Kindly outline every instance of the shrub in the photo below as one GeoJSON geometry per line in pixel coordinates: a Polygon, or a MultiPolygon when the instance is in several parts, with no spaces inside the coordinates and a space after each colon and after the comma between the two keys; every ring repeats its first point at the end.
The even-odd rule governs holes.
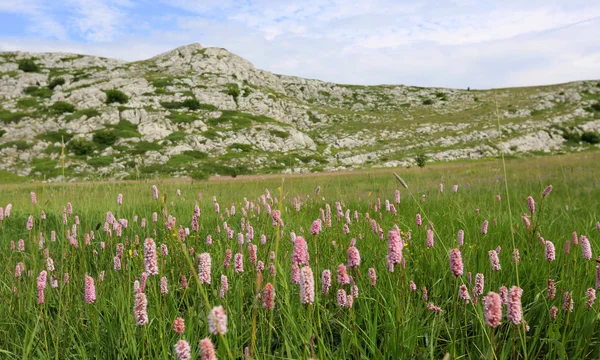
{"type": "Polygon", "coordinates": [[[590,106],[590,108],[591,110],[596,112],[600,112],[600,103],[595,103],[590,106]]]}
{"type": "Polygon", "coordinates": [[[84,115],[88,118],[99,116],[100,114],[97,109],[90,108],[86,108],[88,109],[84,109],[78,110],[71,114],[65,117],[66,122],[73,120],[78,119],[84,116],[84,115]]]}
{"type": "Polygon", "coordinates": [[[200,102],[196,99],[187,99],[183,101],[183,106],[189,109],[190,110],[196,110],[200,109],[200,102]]]}
{"type": "Polygon", "coordinates": [[[48,88],[53,90],[55,87],[60,85],[61,86],[65,84],[65,79],[61,77],[57,77],[57,78],[52,79],[48,86],[48,88]]]}
{"type": "Polygon", "coordinates": [[[26,116],[26,114],[21,112],[11,112],[7,110],[3,109],[0,108],[0,121],[4,123],[15,123],[19,122],[22,118],[26,116]]]}
{"type": "Polygon", "coordinates": [[[113,130],[101,130],[94,133],[93,138],[93,142],[101,146],[113,146],[116,141],[118,137],[117,136],[116,132],[113,130]]]}
{"type": "Polygon", "coordinates": [[[64,139],[65,143],[69,141],[73,136],[73,134],[71,134],[67,133],[65,129],[61,129],[57,131],[50,131],[45,133],[38,136],[38,139],[43,140],[47,142],[54,143],[58,142],[61,143],[64,137],[64,139]]]}
{"type": "Polygon", "coordinates": [[[40,70],[39,66],[35,63],[33,59],[22,59],[18,61],[18,69],[23,71],[26,72],[39,72],[40,70]]]}
{"type": "Polygon", "coordinates": [[[162,149],[161,145],[160,145],[156,143],[144,141],[141,141],[135,144],[135,148],[129,151],[133,154],[142,154],[148,151],[157,151],[162,149]]]}
{"type": "Polygon", "coordinates": [[[0,145],[0,149],[7,148],[16,147],[18,151],[19,150],[21,151],[26,150],[32,148],[33,145],[28,143],[24,140],[15,140],[17,141],[12,141],[4,143],[5,144],[0,145]]]}
{"type": "Polygon", "coordinates": [[[420,168],[424,168],[426,163],[427,158],[426,157],[424,154],[418,154],[415,158],[415,160],[417,164],[420,168]]]}
{"type": "Polygon", "coordinates": [[[0,129],[0,137],[2,137],[5,133],[6,135],[6,130],[2,129],[0,129]]]}
{"type": "Polygon", "coordinates": [[[67,149],[77,155],[87,155],[92,154],[94,150],[94,146],[93,142],[87,140],[82,138],[81,138],[70,141],[67,145],[67,149]]]}
{"type": "Polygon", "coordinates": [[[112,156],[103,156],[99,157],[96,157],[91,159],[87,161],[88,164],[94,167],[102,167],[111,165],[114,161],[112,156]]]}
{"type": "Polygon", "coordinates": [[[18,100],[17,104],[16,104],[18,108],[24,109],[33,108],[37,108],[41,107],[37,99],[33,98],[25,98],[18,100]]]}
{"type": "Polygon", "coordinates": [[[74,105],[67,102],[62,101],[58,101],[51,105],[51,110],[57,114],[70,113],[71,113],[75,111],[75,107],[74,105]]]}
{"type": "Polygon", "coordinates": [[[169,119],[174,123],[190,123],[198,119],[196,117],[195,115],[175,112],[171,112],[169,119]]]}
{"type": "Polygon", "coordinates": [[[600,143],[600,137],[598,133],[592,132],[584,132],[581,136],[581,140],[586,142],[590,144],[596,144],[600,143]]]}
{"type": "Polygon", "coordinates": [[[105,93],[107,97],[106,102],[106,104],[110,104],[115,103],[123,104],[127,103],[129,99],[127,95],[121,91],[116,89],[114,90],[106,90],[105,93]]]}
{"type": "Polygon", "coordinates": [[[173,132],[164,139],[175,143],[184,139],[187,135],[186,133],[182,132],[173,132]]]}
{"type": "Polygon", "coordinates": [[[208,154],[204,152],[196,150],[193,150],[189,151],[184,151],[183,154],[194,158],[195,159],[204,159],[208,157],[208,154]]]}
{"type": "Polygon", "coordinates": [[[183,103],[182,102],[172,101],[170,102],[160,102],[161,106],[162,106],[166,109],[180,109],[183,107],[183,103]]]}
{"type": "Polygon", "coordinates": [[[240,93],[240,89],[237,83],[228,83],[227,85],[226,83],[227,88],[225,91],[226,94],[232,96],[237,103],[237,98],[239,97],[240,93]]]}
{"type": "Polygon", "coordinates": [[[199,171],[194,171],[189,174],[192,179],[195,180],[207,180],[210,178],[210,174],[204,171],[198,170],[199,171]]]}
{"type": "Polygon", "coordinates": [[[291,135],[287,132],[285,131],[275,130],[277,129],[272,129],[268,131],[271,135],[284,139],[288,138],[291,135]]]}
{"type": "Polygon", "coordinates": [[[434,103],[432,99],[426,99],[422,101],[423,105],[430,105],[434,103]]]}
{"type": "Polygon", "coordinates": [[[44,98],[49,98],[51,97],[53,92],[51,89],[47,88],[40,88],[36,86],[30,86],[26,88],[25,87],[24,92],[25,94],[37,97],[44,98]]]}

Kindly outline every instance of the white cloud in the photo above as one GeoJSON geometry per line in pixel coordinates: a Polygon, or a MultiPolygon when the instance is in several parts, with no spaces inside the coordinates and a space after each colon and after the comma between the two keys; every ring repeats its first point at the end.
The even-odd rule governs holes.
{"type": "Polygon", "coordinates": [[[117,5],[124,5],[129,6],[132,4],[128,1],[84,0],[68,0],[73,7],[74,15],[72,19],[72,23],[79,31],[80,35],[92,41],[112,41],[120,32],[120,28],[127,24],[127,16],[117,5]]]}

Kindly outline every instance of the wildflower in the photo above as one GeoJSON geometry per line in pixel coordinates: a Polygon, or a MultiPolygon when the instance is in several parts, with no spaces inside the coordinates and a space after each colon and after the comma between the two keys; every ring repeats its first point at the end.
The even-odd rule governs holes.
{"type": "Polygon", "coordinates": [[[117,199],[117,205],[122,205],[123,199],[123,195],[120,193],[119,192],[117,199]]]}
{"type": "Polygon", "coordinates": [[[484,315],[486,324],[491,327],[494,328],[498,327],[501,323],[502,314],[501,299],[498,294],[490,291],[484,299],[484,315]]]}
{"type": "Polygon", "coordinates": [[[567,240],[564,245],[564,253],[566,254],[570,254],[570,252],[571,240],[567,240]]]}
{"type": "Polygon", "coordinates": [[[503,306],[504,305],[508,302],[508,290],[506,286],[500,286],[498,294],[500,295],[502,302],[503,306]]]}
{"type": "Polygon", "coordinates": [[[557,316],[558,312],[558,308],[556,306],[552,306],[549,311],[550,316],[552,320],[555,320],[557,316]]]}
{"type": "Polygon", "coordinates": [[[297,263],[293,263],[292,265],[291,276],[291,282],[297,284],[301,283],[300,282],[300,269],[297,263]]]}
{"type": "Polygon", "coordinates": [[[212,309],[208,315],[208,319],[209,333],[217,335],[224,335],[227,331],[227,316],[222,306],[217,306],[212,309]]]}
{"type": "Polygon", "coordinates": [[[547,297],[549,300],[553,300],[555,298],[556,292],[555,284],[554,280],[550,279],[549,279],[547,283],[548,283],[547,293],[547,297]]]}
{"type": "Polygon", "coordinates": [[[428,229],[427,232],[427,239],[426,244],[428,248],[433,248],[434,244],[434,234],[432,230],[430,229],[428,229]]]}
{"type": "Polygon", "coordinates": [[[303,265],[308,264],[309,258],[308,248],[305,239],[301,236],[297,236],[294,245],[291,260],[299,265],[303,265]]]}
{"type": "Polygon", "coordinates": [[[470,297],[466,285],[462,284],[459,289],[459,297],[461,297],[464,301],[464,303],[465,305],[469,303],[470,297]]]}
{"type": "Polygon", "coordinates": [[[224,297],[227,292],[229,287],[228,284],[228,279],[226,275],[221,275],[221,286],[219,294],[220,298],[224,298],[224,297]]]}
{"type": "Polygon", "coordinates": [[[243,255],[240,253],[236,253],[234,257],[234,266],[236,273],[240,273],[244,272],[243,265],[243,255]]]}
{"type": "Polygon", "coordinates": [[[346,293],[344,289],[339,289],[337,293],[337,302],[338,306],[343,307],[345,307],[347,304],[347,297],[346,293]]]}
{"type": "Polygon", "coordinates": [[[581,243],[582,255],[584,259],[589,260],[592,258],[592,253],[591,246],[589,241],[586,237],[582,235],[581,238],[581,243]]]}
{"type": "Polygon", "coordinates": [[[162,277],[160,281],[160,290],[161,294],[168,294],[168,286],[167,279],[166,277],[162,277]]]}
{"type": "Polygon", "coordinates": [[[314,287],[314,278],[312,270],[309,266],[304,266],[300,272],[300,299],[302,304],[310,304],[314,303],[315,294],[314,287]]]}
{"type": "Polygon", "coordinates": [[[553,187],[554,186],[550,185],[548,186],[544,189],[544,190],[542,194],[543,197],[545,197],[552,191],[553,187]]]}
{"type": "Polygon", "coordinates": [[[424,287],[423,285],[422,292],[423,301],[427,302],[428,300],[428,291],[425,285],[424,287]]]}
{"type": "Polygon", "coordinates": [[[402,257],[403,243],[399,232],[395,231],[389,231],[388,234],[388,252],[387,259],[392,266],[392,272],[393,270],[393,264],[401,263],[402,257]]]}
{"type": "Polygon", "coordinates": [[[484,290],[484,275],[480,273],[477,273],[475,279],[475,286],[473,292],[476,297],[482,295],[484,290]]]}
{"type": "Polygon", "coordinates": [[[481,233],[485,235],[486,233],[487,235],[489,223],[488,220],[485,220],[482,225],[481,232],[481,233]]]}
{"type": "Polygon", "coordinates": [[[348,267],[351,268],[355,268],[359,266],[360,266],[361,261],[360,254],[357,248],[353,246],[352,246],[347,249],[348,262],[348,267]]]}
{"type": "Polygon", "coordinates": [[[566,311],[572,312],[573,310],[573,300],[569,292],[565,292],[564,295],[564,297],[563,310],[566,311]]]}
{"type": "Polygon", "coordinates": [[[462,247],[464,244],[464,229],[463,231],[462,229],[458,231],[457,240],[458,241],[458,245],[462,247]]]}
{"type": "Polygon", "coordinates": [[[579,242],[577,233],[576,232],[572,232],[572,241],[574,246],[578,246],[579,242]]]}
{"type": "Polygon", "coordinates": [[[527,198],[528,208],[529,210],[532,215],[535,213],[535,202],[532,196],[530,196],[527,198]]]}
{"type": "Polygon", "coordinates": [[[438,313],[441,313],[442,311],[443,310],[439,307],[430,302],[429,302],[427,306],[427,310],[438,313]]]}
{"type": "Polygon", "coordinates": [[[337,282],[340,284],[348,284],[350,283],[350,279],[347,273],[347,270],[345,265],[344,264],[340,264],[339,266],[338,264],[337,275],[337,282]]]}
{"type": "Polygon", "coordinates": [[[85,276],[85,290],[84,294],[85,302],[89,304],[94,303],[96,300],[96,295],[95,290],[94,279],[87,274],[85,276]]]}
{"type": "Polygon", "coordinates": [[[501,270],[500,262],[499,260],[498,253],[496,250],[492,250],[488,252],[488,253],[492,268],[492,270],[497,271],[501,270]]]}
{"type": "Polygon", "coordinates": [[[516,247],[514,250],[513,248],[513,259],[514,263],[518,265],[520,261],[520,256],[519,251],[516,247]]]}
{"type": "Polygon", "coordinates": [[[600,290],[600,264],[596,266],[596,289],[599,290],[600,290]]]}
{"type": "Polygon", "coordinates": [[[37,279],[38,300],[38,304],[43,304],[45,301],[45,297],[44,295],[45,289],[47,285],[47,273],[45,270],[41,271],[37,279]]]}
{"type": "Polygon", "coordinates": [[[444,185],[445,184],[441,183],[439,185],[439,192],[442,193],[443,193],[444,189],[444,185]]]}
{"type": "Polygon", "coordinates": [[[420,227],[422,225],[422,221],[421,216],[420,214],[416,214],[416,221],[415,219],[416,225],[420,227]]]}
{"type": "Polygon", "coordinates": [[[587,297],[586,306],[589,311],[593,306],[595,302],[596,298],[596,290],[593,288],[588,288],[586,292],[587,297]]]}
{"type": "Polygon", "coordinates": [[[509,321],[516,325],[520,324],[522,321],[521,298],[523,291],[522,289],[516,286],[512,286],[509,293],[507,304],[507,317],[509,321]]]}
{"type": "Polygon", "coordinates": [[[183,318],[179,317],[174,320],[174,325],[173,325],[175,333],[182,335],[185,330],[185,322],[183,318]]]}
{"type": "Polygon", "coordinates": [[[267,309],[268,310],[272,310],[274,307],[275,291],[273,286],[271,283],[267,283],[263,291],[263,307],[267,309]]]}
{"type": "Polygon", "coordinates": [[[182,339],[181,339],[174,345],[174,349],[178,360],[190,360],[191,358],[191,350],[190,346],[188,342],[182,339]]]}
{"type": "Polygon", "coordinates": [[[147,304],[147,300],[146,295],[142,292],[138,292],[135,294],[134,311],[134,316],[136,320],[136,325],[144,325],[148,323],[147,304]]]}
{"type": "Polygon", "coordinates": [[[547,241],[545,242],[546,248],[545,247],[546,260],[549,262],[551,262],[555,260],[555,249],[554,245],[551,241],[547,241]]]}
{"type": "Polygon", "coordinates": [[[209,253],[203,253],[199,255],[198,275],[201,284],[211,284],[211,257],[209,253]]]}
{"type": "Polygon", "coordinates": [[[325,295],[328,293],[331,283],[331,274],[330,270],[324,270],[322,273],[322,278],[321,276],[322,282],[322,294],[325,295]]]}
{"type": "Polygon", "coordinates": [[[156,246],[155,242],[150,238],[146,238],[144,245],[144,263],[145,271],[150,275],[157,275],[158,273],[156,246]]]}
{"type": "Polygon", "coordinates": [[[311,228],[311,234],[314,235],[318,235],[320,232],[322,228],[321,221],[320,219],[315,219],[317,220],[313,221],[311,228]]]}
{"type": "Polygon", "coordinates": [[[205,338],[200,341],[199,345],[200,345],[201,360],[217,360],[213,344],[210,338],[205,338]]]}
{"type": "Polygon", "coordinates": [[[449,255],[450,269],[451,271],[454,276],[461,276],[463,273],[463,265],[461,253],[459,249],[451,249],[449,255]]]}
{"type": "Polygon", "coordinates": [[[412,281],[410,281],[409,286],[409,288],[411,292],[415,292],[417,288],[415,283],[412,281]]]}
{"type": "Polygon", "coordinates": [[[224,263],[223,265],[224,269],[227,269],[229,266],[231,261],[232,255],[232,251],[229,249],[227,249],[225,253],[224,263]]]}
{"type": "Polygon", "coordinates": [[[181,288],[183,289],[187,289],[188,287],[188,283],[187,279],[185,275],[182,275],[180,280],[181,288]]]}
{"type": "Polygon", "coordinates": [[[156,185],[153,185],[152,187],[153,199],[156,200],[157,200],[159,196],[158,187],[157,189],[156,185]]]}
{"type": "Polygon", "coordinates": [[[374,286],[376,285],[377,278],[376,273],[374,268],[369,268],[368,271],[371,285],[374,286]]]}

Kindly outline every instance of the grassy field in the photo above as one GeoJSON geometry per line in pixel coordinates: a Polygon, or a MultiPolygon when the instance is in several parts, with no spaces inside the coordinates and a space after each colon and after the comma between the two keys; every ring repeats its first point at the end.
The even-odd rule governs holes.
{"type": "Polygon", "coordinates": [[[597,287],[595,258],[585,259],[583,234],[589,241],[594,257],[599,249],[600,193],[599,152],[506,161],[506,175],[501,161],[452,163],[417,169],[395,169],[408,185],[406,190],[388,170],[311,176],[261,176],[194,183],[183,180],[149,182],[1,185],[1,207],[13,206],[0,223],[0,263],[4,264],[0,279],[0,358],[22,358],[177,359],[175,344],[182,339],[191,345],[191,359],[201,355],[200,339],[210,338],[218,358],[295,359],[344,359],[453,358],[479,359],[600,358],[599,322],[600,304],[595,300],[588,307],[588,293],[597,287]],[[501,309],[500,326],[483,309],[495,309],[490,292],[501,293],[502,286],[522,288],[520,322],[518,290],[501,309]],[[208,312],[221,305],[227,314],[226,334],[210,334],[208,312]],[[465,269],[455,277],[449,263],[450,249],[459,249],[465,269]],[[150,237],[156,245],[158,275],[150,274],[143,289],[136,289],[145,272],[154,273],[150,237]],[[205,283],[207,270],[198,264],[202,252],[211,256],[210,284],[205,283]],[[223,266],[228,250],[242,258],[243,272],[233,263],[223,266]],[[349,284],[338,283],[339,265],[348,265],[349,284]],[[307,240],[308,264],[293,265],[292,259],[302,263],[304,245],[292,233],[307,240]],[[311,235],[311,224],[322,217],[320,210],[326,210],[319,235],[311,235]],[[474,294],[476,273],[485,278],[482,295],[474,294]],[[322,271],[331,271],[331,286],[324,295],[322,271]],[[183,333],[174,332],[174,320],[180,316],[186,322],[183,333]],[[351,269],[353,248],[360,252],[360,265],[351,269]],[[566,291],[572,298],[573,311],[563,310],[566,291]],[[548,240],[555,246],[555,259],[547,261],[548,240]],[[389,266],[390,250],[397,256],[399,247],[402,260],[389,266]],[[463,284],[471,298],[467,304],[458,294],[463,284]],[[498,255],[501,270],[494,270],[489,256],[498,255]],[[147,324],[140,303],[141,293],[147,300],[147,324]],[[548,296],[548,280],[554,280],[556,297],[548,296]],[[193,218],[196,204],[201,212],[196,232],[193,218]],[[267,306],[271,285],[275,293],[273,309],[267,306]],[[400,232],[403,246],[394,242],[395,225],[400,232]],[[272,213],[279,209],[282,221],[275,226],[272,213]],[[458,230],[464,230],[464,245],[457,244],[458,230]],[[535,212],[530,213],[527,196],[535,200],[535,212]],[[227,276],[228,288],[221,297],[223,275],[227,276]],[[327,204],[331,209],[331,227],[327,226],[327,204]],[[513,262],[514,248],[519,250],[520,262],[513,262]],[[159,199],[153,198],[152,185],[158,186],[159,199]],[[546,197],[541,193],[550,184],[554,188],[546,197]],[[433,236],[433,247],[428,246],[428,228],[433,236]],[[311,271],[314,283],[314,302],[311,298],[311,271]],[[532,226],[526,228],[523,215],[527,214],[532,226]],[[577,245],[572,243],[572,232],[578,233],[577,245]],[[554,305],[558,308],[556,319],[550,316],[554,305]],[[422,226],[416,226],[417,213],[422,217],[422,226]],[[353,305],[339,303],[350,296],[353,305]],[[400,191],[401,203],[396,202],[395,190],[400,191]],[[32,204],[31,191],[36,193],[36,205],[32,204]],[[221,211],[215,213],[214,195],[221,211]],[[118,193],[123,195],[122,205],[117,204],[118,193]],[[485,221],[490,225],[484,235],[482,229],[485,221]],[[301,285],[293,281],[298,270],[301,285]],[[372,283],[371,272],[376,272],[376,284],[372,283]],[[386,200],[396,208],[387,210],[386,200]],[[88,289],[93,278],[95,292],[88,289]],[[184,275],[189,286],[180,284],[184,275]]]}

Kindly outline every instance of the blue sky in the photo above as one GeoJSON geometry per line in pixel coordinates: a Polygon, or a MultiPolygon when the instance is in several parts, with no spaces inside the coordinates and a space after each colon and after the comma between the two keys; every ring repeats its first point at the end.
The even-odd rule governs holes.
{"type": "Polygon", "coordinates": [[[57,51],[81,53],[131,60],[144,59],[185,44],[194,43],[225,48],[251,61],[256,67],[278,73],[351,84],[403,84],[427,86],[487,88],[546,84],[600,78],[600,1],[517,0],[497,1],[453,0],[446,1],[350,0],[83,0],[0,0],[0,51],[57,51]]]}

